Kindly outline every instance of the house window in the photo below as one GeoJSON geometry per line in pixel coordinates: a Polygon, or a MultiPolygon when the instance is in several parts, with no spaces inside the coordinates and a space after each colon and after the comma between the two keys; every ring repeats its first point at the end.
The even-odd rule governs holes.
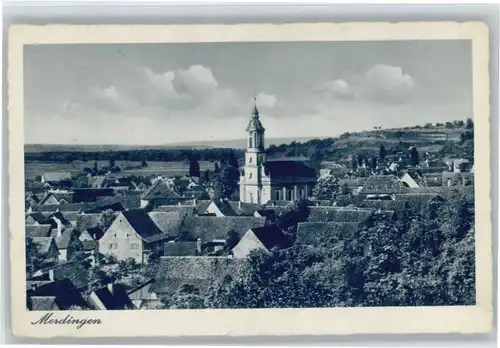
{"type": "Polygon", "coordinates": [[[110,250],[115,249],[117,249],[117,244],[113,243],[110,243],[108,246],[109,251],[110,250]]]}
{"type": "Polygon", "coordinates": [[[252,173],[249,173],[249,179],[253,178],[252,177],[252,173]]]}
{"type": "Polygon", "coordinates": [[[128,233],[127,232],[126,237],[129,238],[130,234],[128,233]]]}
{"type": "Polygon", "coordinates": [[[139,245],[136,243],[131,243],[130,246],[131,249],[139,249],[139,245]]]}
{"type": "Polygon", "coordinates": [[[117,236],[116,232],[114,235],[115,239],[117,236]]]}

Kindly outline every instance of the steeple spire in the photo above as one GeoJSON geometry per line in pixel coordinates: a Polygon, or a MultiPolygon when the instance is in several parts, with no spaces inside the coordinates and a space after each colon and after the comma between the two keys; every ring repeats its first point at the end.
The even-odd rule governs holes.
{"type": "Polygon", "coordinates": [[[256,101],[256,97],[255,95],[253,99],[254,101],[254,107],[252,115],[253,115],[253,118],[257,118],[259,117],[259,113],[257,107],[256,101]]]}

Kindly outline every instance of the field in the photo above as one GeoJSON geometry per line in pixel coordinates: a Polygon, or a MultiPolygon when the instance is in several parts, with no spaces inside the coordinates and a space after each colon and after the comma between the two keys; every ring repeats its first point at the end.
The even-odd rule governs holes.
{"type": "MultiPolygon", "coordinates": [[[[159,175],[172,176],[189,174],[189,164],[185,162],[172,162],[148,161],[148,167],[144,168],[131,168],[140,166],[140,162],[132,161],[116,161],[115,164],[121,168],[121,172],[116,174],[116,176],[136,175],[140,176],[159,175]]],[[[33,179],[37,176],[42,176],[45,172],[68,171],[75,175],[82,172],[85,167],[92,168],[94,164],[94,161],[85,162],[81,161],[75,161],[71,163],[58,163],[48,162],[30,161],[25,163],[25,179],[33,179]]],[[[200,170],[213,169],[214,164],[207,161],[200,161],[200,170]]],[[[110,165],[108,161],[98,161],[99,168],[110,165]]]]}

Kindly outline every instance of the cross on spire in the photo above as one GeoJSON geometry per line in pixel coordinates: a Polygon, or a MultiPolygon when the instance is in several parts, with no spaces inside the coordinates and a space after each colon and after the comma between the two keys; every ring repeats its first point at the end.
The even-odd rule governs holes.
{"type": "Polygon", "coordinates": [[[253,116],[254,118],[258,118],[259,117],[259,113],[257,107],[256,101],[256,97],[255,95],[253,99],[254,101],[254,105],[253,116]]]}

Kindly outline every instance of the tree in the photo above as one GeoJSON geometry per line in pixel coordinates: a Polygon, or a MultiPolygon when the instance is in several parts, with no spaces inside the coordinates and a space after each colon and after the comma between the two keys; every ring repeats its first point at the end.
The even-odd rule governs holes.
{"type": "Polygon", "coordinates": [[[216,198],[223,199],[229,198],[238,188],[239,173],[238,169],[230,166],[225,166],[222,170],[215,178],[214,183],[214,193],[216,198]]]}
{"type": "Polygon", "coordinates": [[[211,170],[207,169],[203,172],[202,178],[202,182],[205,183],[209,183],[210,181],[210,171],[211,170]]]}
{"type": "Polygon", "coordinates": [[[220,169],[219,164],[218,162],[214,162],[214,173],[220,173],[220,169]]]}
{"type": "Polygon", "coordinates": [[[336,177],[332,176],[328,176],[319,179],[317,183],[313,189],[312,193],[315,199],[324,200],[329,200],[334,201],[338,195],[339,189],[339,181],[336,177]]]}
{"type": "Polygon", "coordinates": [[[468,129],[472,129],[474,128],[474,124],[471,118],[467,118],[466,122],[465,123],[465,128],[468,129]]]}
{"type": "Polygon", "coordinates": [[[228,152],[227,159],[227,165],[230,166],[237,168],[239,167],[238,160],[234,151],[235,150],[231,150],[228,152]]]}
{"type": "Polygon", "coordinates": [[[354,154],[351,158],[351,167],[353,171],[356,171],[358,168],[358,161],[355,155],[354,154]]]}
{"type": "Polygon", "coordinates": [[[342,195],[347,195],[351,193],[351,191],[347,183],[345,183],[347,182],[343,183],[341,187],[341,191],[342,195]]]}
{"type": "Polygon", "coordinates": [[[377,168],[377,158],[374,156],[372,156],[370,160],[370,166],[372,170],[376,170],[377,168]]]}
{"type": "Polygon", "coordinates": [[[115,218],[115,214],[113,210],[111,209],[107,209],[102,213],[102,217],[99,226],[102,230],[104,233],[110,227],[113,222],[115,218]]]}
{"type": "Polygon", "coordinates": [[[387,154],[387,152],[383,144],[381,144],[379,148],[379,158],[382,160],[384,160],[387,154]]]}
{"type": "Polygon", "coordinates": [[[114,158],[110,158],[109,161],[109,166],[110,168],[114,168],[116,164],[115,161],[115,159],[114,158]]]}
{"type": "Polygon", "coordinates": [[[445,128],[449,129],[453,129],[454,127],[453,123],[451,122],[446,122],[445,124],[445,128]]]}
{"type": "Polygon", "coordinates": [[[317,146],[311,146],[308,150],[308,151],[307,155],[313,168],[314,168],[318,173],[321,167],[321,163],[323,159],[323,155],[321,151],[319,150],[317,146]]]}
{"type": "Polygon", "coordinates": [[[419,153],[416,147],[413,146],[410,151],[410,164],[413,166],[415,166],[419,164],[420,160],[419,153]]]}
{"type": "Polygon", "coordinates": [[[191,156],[189,160],[189,173],[190,177],[200,177],[200,166],[197,158],[193,156],[191,156]]]}
{"type": "Polygon", "coordinates": [[[229,252],[230,251],[237,245],[240,240],[238,233],[233,230],[231,230],[228,232],[228,236],[225,242],[224,249],[224,250],[229,252]]]}

